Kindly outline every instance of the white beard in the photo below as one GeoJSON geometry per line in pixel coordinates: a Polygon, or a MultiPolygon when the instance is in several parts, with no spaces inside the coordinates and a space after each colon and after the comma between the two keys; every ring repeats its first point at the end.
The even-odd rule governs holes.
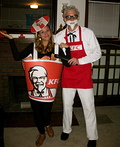
{"type": "Polygon", "coordinates": [[[75,26],[78,22],[78,20],[76,19],[72,21],[68,20],[70,21],[66,21],[66,24],[70,26],[72,30],[73,30],[75,26]]]}

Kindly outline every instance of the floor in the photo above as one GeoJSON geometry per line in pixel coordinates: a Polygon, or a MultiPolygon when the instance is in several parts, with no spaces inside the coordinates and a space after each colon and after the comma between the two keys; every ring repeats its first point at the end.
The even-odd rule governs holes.
{"type": "MultiPolygon", "coordinates": [[[[97,142],[97,147],[120,147],[120,107],[119,105],[117,106],[103,106],[101,107],[97,106],[96,109],[97,118],[98,124],[98,128],[99,138],[97,142]]],[[[75,107],[74,109],[74,113],[76,117],[79,124],[80,125],[72,126],[72,132],[70,135],[68,140],[66,141],[64,141],[60,140],[60,135],[62,131],[62,126],[55,126],[53,127],[55,134],[56,135],[52,138],[50,138],[47,136],[42,146],[43,147],[86,147],[87,141],[88,141],[86,137],[84,118],[83,115],[82,108],[75,107]]],[[[11,127],[6,128],[5,126],[4,131],[4,137],[5,147],[35,147],[35,141],[38,134],[36,127],[11,127]]]]}

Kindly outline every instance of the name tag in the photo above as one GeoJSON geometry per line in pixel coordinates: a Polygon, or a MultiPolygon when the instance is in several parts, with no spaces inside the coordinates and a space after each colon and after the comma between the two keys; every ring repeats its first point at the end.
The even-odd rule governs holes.
{"type": "Polygon", "coordinates": [[[82,50],[82,45],[73,45],[75,46],[70,46],[72,52],[73,51],[82,50]]]}

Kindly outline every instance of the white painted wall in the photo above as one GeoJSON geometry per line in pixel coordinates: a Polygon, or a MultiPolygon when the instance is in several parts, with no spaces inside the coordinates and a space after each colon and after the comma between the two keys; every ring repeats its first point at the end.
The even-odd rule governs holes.
{"type": "Polygon", "coordinates": [[[80,19],[79,24],[80,26],[84,26],[85,22],[85,10],[86,0],[58,0],[57,3],[57,28],[58,30],[61,23],[64,27],[64,22],[62,16],[62,12],[61,12],[63,4],[62,6],[62,3],[68,3],[68,5],[75,5],[78,9],[80,13],[80,19]]]}

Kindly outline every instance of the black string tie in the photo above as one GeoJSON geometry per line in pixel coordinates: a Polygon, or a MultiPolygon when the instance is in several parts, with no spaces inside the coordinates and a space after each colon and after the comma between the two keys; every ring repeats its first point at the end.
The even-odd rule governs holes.
{"type": "Polygon", "coordinates": [[[69,32],[68,37],[69,35],[70,41],[71,42],[75,42],[76,35],[74,34],[75,32],[76,31],[72,32],[69,32]]]}

